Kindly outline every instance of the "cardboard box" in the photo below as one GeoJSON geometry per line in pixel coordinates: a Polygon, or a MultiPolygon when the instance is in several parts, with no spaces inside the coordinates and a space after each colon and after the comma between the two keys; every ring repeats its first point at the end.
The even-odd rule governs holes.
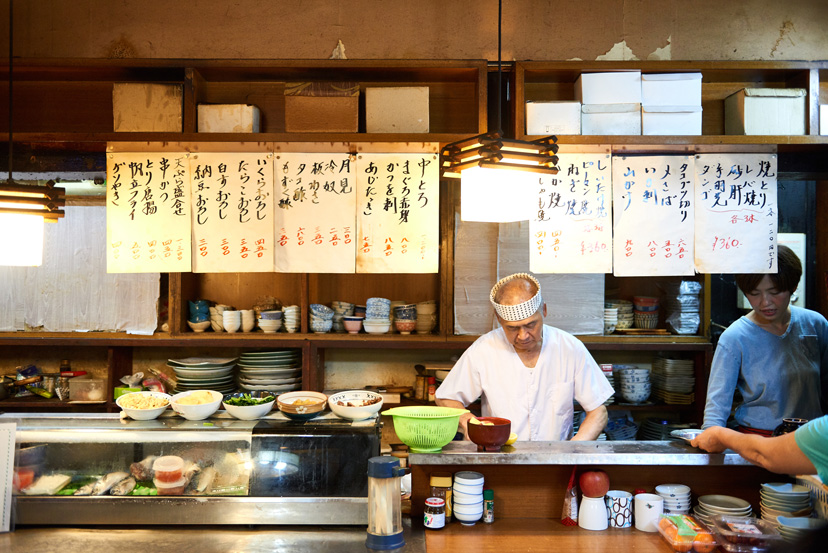
{"type": "Polygon", "coordinates": [[[371,133],[429,133],[429,87],[369,87],[365,88],[366,132],[371,133]]]}
{"type": "Polygon", "coordinates": [[[252,105],[236,104],[199,104],[197,108],[198,112],[198,132],[207,133],[260,133],[260,111],[258,107],[252,105]]]}
{"type": "Polygon", "coordinates": [[[642,135],[702,135],[702,108],[698,106],[642,106],[642,135]]]}
{"type": "Polygon", "coordinates": [[[669,73],[665,74],[643,74],[641,78],[642,90],[642,97],[641,102],[643,106],[701,106],[702,78],[702,73],[669,73]]]}
{"type": "Polygon", "coordinates": [[[285,124],[286,132],[358,132],[359,96],[359,85],[355,83],[321,82],[303,82],[299,83],[285,83],[285,124]]]}
{"type": "Polygon", "coordinates": [[[734,93],[725,99],[725,134],[730,135],[805,135],[806,90],[801,88],[787,89],[763,88],[747,88],[734,93]]]}
{"type": "Polygon", "coordinates": [[[819,121],[820,135],[828,135],[828,105],[820,105],[819,112],[819,121]]]}
{"type": "Polygon", "coordinates": [[[130,83],[113,83],[113,127],[115,132],[182,132],[182,106],[183,94],[182,85],[170,84],[130,83]]]}
{"type": "Polygon", "coordinates": [[[575,84],[575,99],[583,104],[620,104],[641,103],[641,71],[618,71],[620,72],[586,73],[581,74],[575,84]]]}
{"type": "Polygon", "coordinates": [[[629,103],[627,104],[583,104],[582,109],[582,116],[581,131],[583,135],[641,135],[641,105],[637,103],[629,103]]]}
{"type": "Polygon", "coordinates": [[[526,135],[581,135],[581,102],[568,102],[564,101],[552,102],[543,102],[527,101],[525,106],[526,112],[526,135]]]}

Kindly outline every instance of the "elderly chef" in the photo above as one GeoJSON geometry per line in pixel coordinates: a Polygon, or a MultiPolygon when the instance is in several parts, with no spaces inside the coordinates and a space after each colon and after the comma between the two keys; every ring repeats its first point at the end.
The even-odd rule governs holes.
{"type": "MultiPolygon", "coordinates": [[[[583,344],[572,335],[542,323],[547,311],[542,299],[540,284],[531,274],[519,273],[501,279],[492,289],[489,297],[501,327],[480,337],[465,351],[436,392],[436,403],[442,406],[462,408],[481,397],[482,416],[496,416],[511,420],[513,430],[521,441],[595,440],[602,431],[607,421],[607,413],[604,403],[615,392],[583,344]],[[587,412],[577,434],[573,437],[574,399],[587,412]]],[[[465,434],[471,414],[464,414],[459,421],[465,434]]]]}

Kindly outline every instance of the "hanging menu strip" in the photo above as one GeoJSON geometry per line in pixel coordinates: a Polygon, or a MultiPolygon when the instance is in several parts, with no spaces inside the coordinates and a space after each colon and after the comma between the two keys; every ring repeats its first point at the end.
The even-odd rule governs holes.
{"type": "Polygon", "coordinates": [[[357,273],[437,273],[439,266],[439,160],[436,154],[404,154],[362,153],[357,161],[357,273]]]}
{"type": "Polygon", "coordinates": [[[611,162],[609,154],[568,154],[560,153],[557,175],[538,175],[533,217],[530,221],[530,270],[537,273],[607,273],[612,271],[611,184],[611,162]]]}
{"type": "Polygon", "coordinates": [[[190,169],[192,176],[191,200],[192,206],[193,272],[199,273],[216,272],[270,272],[274,270],[274,174],[272,153],[197,153],[190,156],[190,169]]]}
{"type": "Polygon", "coordinates": [[[189,165],[186,153],[163,152],[159,153],[123,153],[107,155],[107,273],[182,272],[191,270],[190,183],[189,165]]]}
{"type": "Polygon", "coordinates": [[[614,156],[613,161],[613,216],[614,237],[613,241],[614,271],[615,276],[666,276],[694,274],[693,239],[694,214],[693,201],[693,185],[694,175],[693,158],[688,156],[614,156]]]}
{"type": "Polygon", "coordinates": [[[333,273],[354,273],[356,261],[356,185],[354,156],[344,153],[281,153],[276,156],[276,203],[275,218],[276,240],[276,271],[283,272],[333,273]]]}

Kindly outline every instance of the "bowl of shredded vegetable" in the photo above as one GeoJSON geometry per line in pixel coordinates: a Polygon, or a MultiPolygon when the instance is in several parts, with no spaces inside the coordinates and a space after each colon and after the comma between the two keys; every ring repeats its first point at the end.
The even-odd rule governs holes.
{"type": "Polygon", "coordinates": [[[222,404],[227,413],[238,419],[245,420],[254,420],[262,417],[266,415],[271,411],[276,399],[276,393],[265,391],[251,391],[227,394],[223,397],[222,404]]]}
{"type": "Polygon", "coordinates": [[[171,402],[171,396],[164,393],[149,391],[139,391],[122,395],[116,400],[116,404],[121,408],[126,415],[135,420],[150,420],[155,419],[169,407],[171,402]]]}

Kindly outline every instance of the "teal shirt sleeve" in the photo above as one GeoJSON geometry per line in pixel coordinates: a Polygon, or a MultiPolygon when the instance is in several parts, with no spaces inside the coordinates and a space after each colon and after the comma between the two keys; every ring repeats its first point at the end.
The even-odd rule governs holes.
{"type": "Polygon", "coordinates": [[[824,416],[813,420],[796,430],[795,435],[795,440],[797,445],[813,464],[817,468],[817,473],[824,482],[828,483],[828,416],[824,416]]]}

